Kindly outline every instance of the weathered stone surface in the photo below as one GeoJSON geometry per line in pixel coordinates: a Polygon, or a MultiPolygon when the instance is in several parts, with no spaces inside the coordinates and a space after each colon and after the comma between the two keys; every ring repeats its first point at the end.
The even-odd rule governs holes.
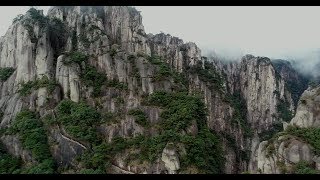
{"type": "MultiPolygon", "coordinates": [[[[152,125],[159,123],[162,110],[158,107],[142,106],[143,97],[160,89],[169,92],[175,90],[173,77],[157,82],[153,79],[159,68],[149,62],[145,56],[156,55],[161,56],[169,66],[179,72],[188,73],[187,68],[205,60],[201,56],[201,50],[193,43],[184,43],[181,39],[162,33],[154,35],[145,33],[140,13],[130,7],[82,7],[52,7],[47,14],[50,19],[57,18],[66,24],[68,30],[66,44],[58,52],[51,47],[50,34],[36,23],[31,25],[38,43],[32,42],[28,31],[21,21],[13,24],[8,30],[5,36],[0,38],[0,67],[13,67],[16,71],[4,82],[0,82],[0,107],[4,114],[0,128],[9,126],[18,112],[25,107],[39,111],[41,117],[54,107],[47,106],[66,98],[78,103],[83,99],[103,113],[110,112],[120,115],[116,122],[111,122],[101,125],[98,129],[109,143],[116,136],[127,138],[134,137],[139,134],[155,135],[159,133],[155,128],[147,130],[136,123],[133,117],[125,115],[128,110],[134,108],[142,108],[152,125]],[[84,64],[79,65],[75,64],[66,65],[62,62],[69,59],[68,52],[79,51],[89,56],[88,63],[93,66],[110,80],[115,80],[126,84],[128,88],[124,90],[102,86],[101,98],[92,98],[92,87],[84,87],[80,78],[80,72],[84,64]],[[51,80],[55,79],[59,85],[52,94],[53,99],[48,99],[49,95],[46,88],[41,88],[26,97],[22,97],[17,93],[20,83],[38,79],[45,75],[51,80]],[[135,55],[133,62],[129,62],[128,55],[135,55]],[[121,98],[125,101],[121,104],[115,100],[121,98]],[[133,76],[133,70],[138,71],[133,76]],[[111,51],[117,52],[111,55],[111,51]],[[75,39],[72,34],[76,35],[75,39]]],[[[189,92],[203,92],[204,101],[208,110],[207,126],[222,136],[224,149],[227,161],[224,168],[226,173],[235,173],[250,169],[256,170],[259,166],[261,156],[257,155],[256,150],[260,152],[259,139],[256,134],[272,127],[277,118],[276,106],[279,100],[286,97],[290,104],[290,109],[294,109],[290,94],[285,88],[285,82],[281,78],[277,80],[274,69],[268,58],[256,57],[247,54],[238,62],[231,62],[227,63],[212,59],[217,70],[224,79],[222,93],[214,89],[210,89],[207,83],[200,80],[198,76],[189,74],[189,81],[188,88],[189,92]],[[249,126],[254,132],[254,136],[246,137],[242,122],[233,122],[235,110],[231,103],[226,101],[225,95],[237,93],[238,91],[246,102],[247,117],[249,126]],[[252,150],[250,163],[240,158],[238,152],[252,150]],[[228,138],[234,139],[231,146],[228,138]],[[279,92],[280,98],[276,95],[275,91],[279,92]]],[[[182,144],[180,149],[171,149],[167,146],[159,158],[155,163],[133,163],[129,165],[124,162],[126,155],[114,157],[114,171],[121,173],[176,173],[181,169],[177,153],[186,153],[182,144]]],[[[84,152],[85,146],[69,137],[59,129],[51,129],[51,139],[57,143],[52,148],[54,156],[58,163],[63,165],[72,164],[74,157],[84,152]]],[[[194,135],[198,133],[199,128],[195,121],[186,129],[187,133],[194,135]]],[[[4,144],[16,147],[19,142],[15,140],[6,140],[4,144]]],[[[307,154],[298,156],[304,159],[309,157],[306,146],[297,146],[307,154]]],[[[295,159],[294,148],[291,153],[291,159],[295,159]]],[[[268,173],[275,170],[264,167],[268,173]]],[[[308,114],[309,119],[318,116],[308,114]]],[[[23,150],[16,150],[17,154],[21,154],[23,150]]]]}
{"type": "Polygon", "coordinates": [[[21,144],[18,138],[18,137],[11,135],[1,136],[1,140],[5,146],[9,153],[17,157],[21,157],[21,159],[25,162],[35,162],[35,161],[32,157],[31,152],[24,149],[21,144]]]}
{"type": "Polygon", "coordinates": [[[313,88],[309,87],[302,95],[298,103],[298,105],[295,116],[290,123],[292,125],[296,125],[300,127],[319,127],[320,125],[320,105],[319,101],[320,95],[320,87],[313,88]]]}
{"type": "Polygon", "coordinates": [[[177,152],[176,151],[173,143],[168,143],[164,149],[162,153],[162,155],[161,160],[165,163],[165,167],[167,168],[169,174],[175,174],[178,169],[179,171],[180,167],[180,163],[177,152]]]}

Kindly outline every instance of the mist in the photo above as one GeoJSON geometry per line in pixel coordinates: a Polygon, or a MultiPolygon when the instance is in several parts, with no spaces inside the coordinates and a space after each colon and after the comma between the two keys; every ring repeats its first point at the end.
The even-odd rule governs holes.
{"type": "Polygon", "coordinates": [[[255,56],[263,56],[272,59],[280,59],[294,61],[296,62],[294,66],[301,73],[317,76],[319,74],[314,67],[319,63],[319,57],[317,49],[320,48],[320,25],[318,22],[320,15],[320,7],[304,6],[297,7],[287,6],[270,6],[264,7],[251,6],[227,7],[223,6],[215,7],[204,7],[200,6],[194,7],[170,7],[166,6],[159,7],[137,6],[136,8],[141,11],[143,24],[146,32],[155,34],[161,31],[178,37],[184,40],[184,42],[195,42],[201,50],[203,56],[214,56],[227,61],[238,61],[246,54],[251,54],[255,56]]]}
{"type": "MultiPolygon", "coordinates": [[[[194,7],[182,6],[135,6],[136,9],[141,12],[142,20],[146,33],[156,34],[162,32],[167,33],[180,38],[187,42],[195,42],[202,51],[202,56],[213,56],[225,61],[238,61],[246,54],[251,54],[255,56],[264,56],[273,59],[281,59],[293,62],[293,66],[300,72],[307,75],[315,76],[319,76],[320,62],[320,34],[320,25],[318,22],[320,15],[320,7],[306,6],[246,6],[219,6],[215,7],[199,6],[194,7]]],[[[4,16],[0,16],[0,21],[2,25],[0,28],[0,35],[4,35],[7,30],[12,23],[13,18],[20,14],[24,14],[31,6],[1,6],[0,11],[4,16]]],[[[35,8],[44,10],[44,14],[47,14],[49,6],[36,6],[35,8]]]]}

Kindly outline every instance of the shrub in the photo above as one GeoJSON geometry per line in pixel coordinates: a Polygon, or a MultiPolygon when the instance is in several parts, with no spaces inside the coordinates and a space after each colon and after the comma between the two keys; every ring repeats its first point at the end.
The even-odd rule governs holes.
{"type": "Polygon", "coordinates": [[[40,27],[44,27],[46,25],[48,18],[44,16],[40,13],[41,11],[42,10],[38,10],[34,8],[31,8],[26,12],[29,13],[31,18],[34,22],[38,22],[40,26],[40,27]]]}
{"type": "Polygon", "coordinates": [[[172,76],[172,72],[168,65],[164,63],[161,63],[159,66],[159,68],[155,75],[154,74],[153,81],[161,81],[165,80],[169,77],[172,76]]]}
{"type": "Polygon", "coordinates": [[[17,134],[21,142],[23,147],[31,151],[32,155],[37,161],[38,163],[33,165],[30,167],[19,170],[18,172],[23,173],[30,173],[32,174],[39,173],[43,174],[44,173],[52,174],[54,171],[54,162],[51,155],[48,144],[46,132],[41,121],[39,120],[37,115],[33,112],[28,110],[24,110],[17,114],[15,120],[12,125],[7,131],[11,133],[17,134]]]}
{"type": "Polygon", "coordinates": [[[192,74],[196,74],[198,75],[200,80],[204,82],[207,82],[207,86],[211,89],[214,89],[220,91],[218,92],[222,92],[223,90],[223,79],[213,66],[212,62],[204,61],[204,69],[202,66],[202,62],[200,61],[198,61],[196,65],[190,67],[188,71],[192,74]]]}
{"type": "Polygon", "coordinates": [[[81,174],[104,174],[104,171],[103,171],[99,169],[96,170],[92,169],[83,169],[78,173],[81,174]]]}
{"type": "Polygon", "coordinates": [[[80,76],[82,82],[87,86],[92,86],[93,88],[93,95],[94,97],[98,97],[101,93],[101,87],[107,82],[107,78],[106,78],[105,74],[98,72],[94,66],[88,65],[87,65],[85,69],[82,72],[80,76]]]}
{"type": "Polygon", "coordinates": [[[19,139],[24,147],[32,152],[33,157],[34,157],[39,161],[41,162],[47,159],[51,159],[51,156],[48,145],[47,140],[46,132],[41,121],[39,120],[34,112],[28,110],[24,110],[17,114],[17,115],[14,122],[10,128],[9,128],[11,132],[12,132],[19,135],[19,139]]]}
{"type": "Polygon", "coordinates": [[[315,168],[312,168],[311,164],[305,161],[301,161],[299,162],[293,166],[293,173],[296,174],[319,174],[319,171],[314,169],[315,168]]]}
{"type": "Polygon", "coordinates": [[[280,117],[283,121],[288,122],[293,118],[292,112],[289,109],[289,103],[287,101],[283,100],[280,99],[276,107],[277,107],[278,115],[279,113],[279,119],[280,117]]]}
{"type": "MultiPolygon", "coordinates": [[[[220,141],[214,133],[210,131],[206,125],[206,108],[200,97],[196,95],[189,95],[185,92],[173,93],[169,93],[162,91],[157,91],[150,95],[147,100],[148,104],[160,106],[164,109],[160,115],[161,119],[161,128],[164,132],[157,136],[151,138],[153,139],[145,139],[140,147],[146,146],[147,152],[152,152],[153,156],[149,154],[151,160],[156,159],[157,155],[163,149],[167,142],[181,142],[186,145],[187,155],[181,158],[181,163],[183,167],[195,165],[200,170],[205,173],[221,173],[224,161],[222,149],[220,141]],[[179,133],[191,125],[192,120],[196,120],[199,131],[198,135],[194,136],[187,135],[181,136],[179,133]]],[[[145,154],[143,150],[140,154],[145,154]]]]}
{"type": "Polygon", "coordinates": [[[21,86],[19,90],[18,89],[18,93],[20,93],[20,95],[25,96],[31,94],[33,90],[37,90],[37,89],[45,87],[48,91],[50,95],[55,89],[55,88],[58,84],[55,80],[51,80],[46,76],[44,76],[40,79],[38,79],[34,81],[29,81],[25,83],[21,83],[21,86]]]}
{"type": "Polygon", "coordinates": [[[115,80],[108,80],[107,83],[107,87],[113,87],[117,89],[126,90],[128,89],[128,87],[125,83],[121,82],[117,81],[119,80],[113,79],[115,80]]]}
{"type": "Polygon", "coordinates": [[[5,81],[12,75],[15,70],[14,68],[10,67],[6,67],[4,68],[0,68],[0,79],[1,81],[5,81]]]}
{"type": "Polygon", "coordinates": [[[67,61],[67,59],[64,60],[66,61],[62,62],[66,65],[71,65],[69,64],[75,63],[79,65],[81,68],[81,63],[83,62],[87,63],[88,58],[89,57],[81,52],[77,51],[74,51],[70,53],[69,56],[70,57],[67,61]]]}
{"type": "Polygon", "coordinates": [[[24,169],[21,172],[21,174],[53,174],[55,172],[53,168],[54,166],[54,161],[51,159],[47,159],[40,163],[24,169]]]}
{"type": "Polygon", "coordinates": [[[62,100],[57,107],[57,122],[61,123],[65,128],[68,133],[75,138],[81,140],[90,142],[95,143],[99,141],[97,132],[96,131],[96,125],[98,125],[101,121],[101,115],[93,108],[87,105],[83,102],[79,103],[72,102],[71,100],[62,100]]]}
{"type": "Polygon", "coordinates": [[[21,166],[22,162],[21,159],[15,157],[7,153],[3,147],[1,143],[0,146],[0,174],[11,174],[18,170],[21,166]]]}
{"type": "Polygon", "coordinates": [[[196,137],[190,136],[184,136],[181,141],[186,145],[187,153],[186,157],[182,158],[182,166],[186,166],[195,165],[199,169],[201,173],[208,173],[213,174],[222,173],[223,171],[224,159],[220,141],[214,134],[207,129],[202,129],[196,137]]]}
{"type": "Polygon", "coordinates": [[[117,53],[117,49],[113,48],[111,48],[109,52],[110,55],[113,59],[117,53]]]}
{"type": "Polygon", "coordinates": [[[13,23],[15,23],[21,20],[22,18],[23,20],[24,15],[20,14],[18,15],[13,19],[13,23]]]}
{"type": "Polygon", "coordinates": [[[247,118],[247,107],[246,102],[243,98],[240,93],[234,93],[233,95],[229,94],[225,97],[225,100],[231,104],[231,105],[234,109],[234,114],[233,114],[231,122],[237,124],[239,123],[244,132],[244,134],[246,137],[250,137],[252,134],[253,133],[252,130],[246,120],[247,118]]]}
{"type": "Polygon", "coordinates": [[[144,127],[147,127],[149,124],[149,120],[148,122],[147,117],[143,111],[139,109],[132,109],[128,111],[128,114],[134,116],[135,120],[136,123],[144,127]]]}
{"type": "Polygon", "coordinates": [[[93,169],[89,171],[93,173],[100,172],[105,172],[105,168],[106,170],[111,164],[110,160],[111,158],[111,153],[110,151],[111,147],[110,145],[105,143],[101,143],[100,145],[97,145],[93,147],[93,151],[90,152],[88,151],[83,154],[80,159],[84,164],[87,169],[93,169]]]}
{"type": "Polygon", "coordinates": [[[308,143],[313,147],[314,147],[314,150],[317,155],[320,155],[320,128],[299,128],[294,126],[290,126],[286,129],[285,133],[288,134],[301,138],[308,143]]]}

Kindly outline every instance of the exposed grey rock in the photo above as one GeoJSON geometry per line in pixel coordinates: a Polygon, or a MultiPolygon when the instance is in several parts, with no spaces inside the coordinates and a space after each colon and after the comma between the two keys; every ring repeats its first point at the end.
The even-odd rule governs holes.
{"type": "Polygon", "coordinates": [[[79,102],[80,98],[80,78],[79,80],[80,67],[76,64],[67,65],[67,66],[62,63],[67,60],[68,57],[64,56],[66,55],[62,55],[58,57],[57,61],[56,76],[56,80],[61,84],[64,96],[64,98],[70,98],[71,100],[75,102],[79,102]]]}
{"type": "Polygon", "coordinates": [[[21,159],[25,162],[36,162],[32,157],[32,155],[30,151],[24,149],[21,144],[17,136],[12,135],[1,136],[1,140],[5,146],[9,153],[17,157],[21,157],[21,159]]]}
{"type": "Polygon", "coordinates": [[[169,174],[175,174],[178,169],[179,171],[180,167],[180,163],[177,152],[176,151],[173,143],[168,143],[164,149],[162,153],[162,155],[161,160],[165,163],[165,167],[167,168],[169,174]]]}
{"type": "MultiPolygon", "coordinates": [[[[30,34],[21,21],[13,24],[8,30],[5,36],[0,38],[0,67],[14,67],[15,71],[6,82],[0,82],[0,107],[4,113],[0,128],[10,126],[15,116],[21,109],[26,108],[37,110],[43,116],[52,109],[54,105],[64,98],[77,102],[83,99],[103,112],[109,112],[121,114],[117,121],[101,125],[98,129],[105,137],[109,143],[116,136],[127,138],[147,133],[152,136],[160,133],[155,128],[148,131],[136,123],[134,117],[124,115],[130,109],[140,107],[145,113],[152,125],[160,122],[161,108],[143,106],[141,96],[150,94],[158,90],[164,90],[170,92],[174,89],[174,81],[171,77],[159,82],[154,82],[153,78],[157,72],[157,67],[149,62],[145,56],[156,55],[161,56],[172,69],[187,73],[186,69],[204,60],[201,56],[201,50],[193,43],[184,43],[181,39],[162,33],[154,35],[145,33],[140,13],[130,7],[81,7],[52,7],[47,14],[50,19],[57,18],[64,22],[67,26],[69,31],[65,46],[61,50],[60,54],[51,47],[50,34],[36,23],[31,25],[38,43],[31,42],[30,34]],[[102,98],[96,99],[91,96],[93,88],[84,86],[81,82],[79,73],[83,67],[76,64],[65,65],[63,62],[69,58],[67,54],[76,50],[89,55],[89,64],[93,66],[110,80],[115,80],[125,83],[129,89],[124,91],[102,86],[102,98]],[[46,88],[40,88],[27,97],[22,97],[17,93],[20,83],[39,79],[45,75],[50,79],[54,79],[60,84],[50,96],[46,88]],[[119,104],[114,100],[119,97],[123,98],[125,103],[119,104]],[[128,55],[136,55],[133,63],[128,61],[128,55]],[[133,67],[134,63],[138,75],[132,76],[133,67]],[[109,52],[113,50],[117,52],[113,55],[109,52]],[[77,38],[72,37],[73,32],[77,38]]],[[[259,165],[262,155],[257,155],[256,151],[262,154],[257,134],[272,127],[277,118],[276,106],[279,100],[286,97],[290,104],[290,109],[294,109],[290,94],[285,88],[283,79],[276,80],[274,69],[268,58],[255,57],[247,54],[240,62],[225,63],[214,59],[214,66],[225,80],[222,93],[208,87],[207,83],[201,81],[197,75],[189,75],[189,92],[203,92],[205,104],[208,110],[207,126],[223,136],[223,145],[227,161],[224,168],[226,173],[235,173],[249,169],[255,170],[259,167],[264,165],[259,165]],[[255,136],[246,138],[241,122],[230,122],[234,118],[235,110],[230,103],[225,101],[225,96],[228,92],[233,93],[239,92],[246,102],[248,125],[254,130],[255,136]],[[250,163],[237,157],[239,150],[243,151],[252,150],[250,163]],[[233,149],[228,143],[227,136],[234,139],[233,149]],[[276,95],[275,91],[279,91],[280,97],[276,95]]],[[[183,144],[177,145],[177,149],[170,149],[168,144],[157,161],[153,163],[124,163],[129,152],[114,157],[114,171],[121,173],[177,173],[180,168],[178,153],[186,154],[183,144]]],[[[50,129],[50,137],[56,144],[52,145],[53,156],[60,165],[73,165],[74,157],[83,153],[86,149],[86,145],[73,139],[66,134],[62,129],[54,128],[50,129]]],[[[308,146],[296,145],[306,154],[299,154],[299,159],[309,159],[308,146]]],[[[195,135],[198,133],[198,126],[195,121],[185,132],[195,135]]],[[[7,140],[3,142],[8,146],[18,147],[19,142],[15,140],[7,140]]],[[[290,153],[292,159],[296,159],[294,147],[290,153]]],[[[22,155],[24,151],[18,148],[14,153],[22,155]]],[[[268,172],[277,172],[273,169],[263,168],[268,172]]]]}
{"type": "Polygon", "coordinates": [[[295,117],[291,120],[290,125],[295,125],[301,127],[319,127],[320,125],[320,102],[319,104],[318,100],[320,97],[320,87],[312,88],[309,87],[302,95],[298,103],[298,107],[297,108],[295,117]]]}

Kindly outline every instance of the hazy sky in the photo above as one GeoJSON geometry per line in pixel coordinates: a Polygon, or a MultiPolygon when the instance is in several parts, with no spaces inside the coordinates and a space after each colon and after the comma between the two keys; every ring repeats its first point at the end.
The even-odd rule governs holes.
{"type": "MultiPolygon", "coordinates": [[[[181,38],[186,42],[190,41],[194,42],[204,51],[215,49],[219,52],[225,52],[229,54],[241,54],[250,53],[255,55],[272,57],[277,58],[284,58],[289,54],[294,56],[320,47],[320,7],[309,7],[305,6],[297,7],[270,6],[266,7],[239,6],[229,7],[218,6],[214,7],[197,6],[193,7],[181,6],[140,6],[136,7],[142,13],[143,22],[146,32],[155,34],[161,31],[181,38]]],[[[6,31],[11,24],[14,17],[18,14],[23,14],[31,7],[26,6],[22,7],[17,6],[9,7],[0,6],[0,35],[4,35],[6,31]]],[[[42,7],[38,6],[38,8],[48,10],[48,7],[42,7]]]]}

